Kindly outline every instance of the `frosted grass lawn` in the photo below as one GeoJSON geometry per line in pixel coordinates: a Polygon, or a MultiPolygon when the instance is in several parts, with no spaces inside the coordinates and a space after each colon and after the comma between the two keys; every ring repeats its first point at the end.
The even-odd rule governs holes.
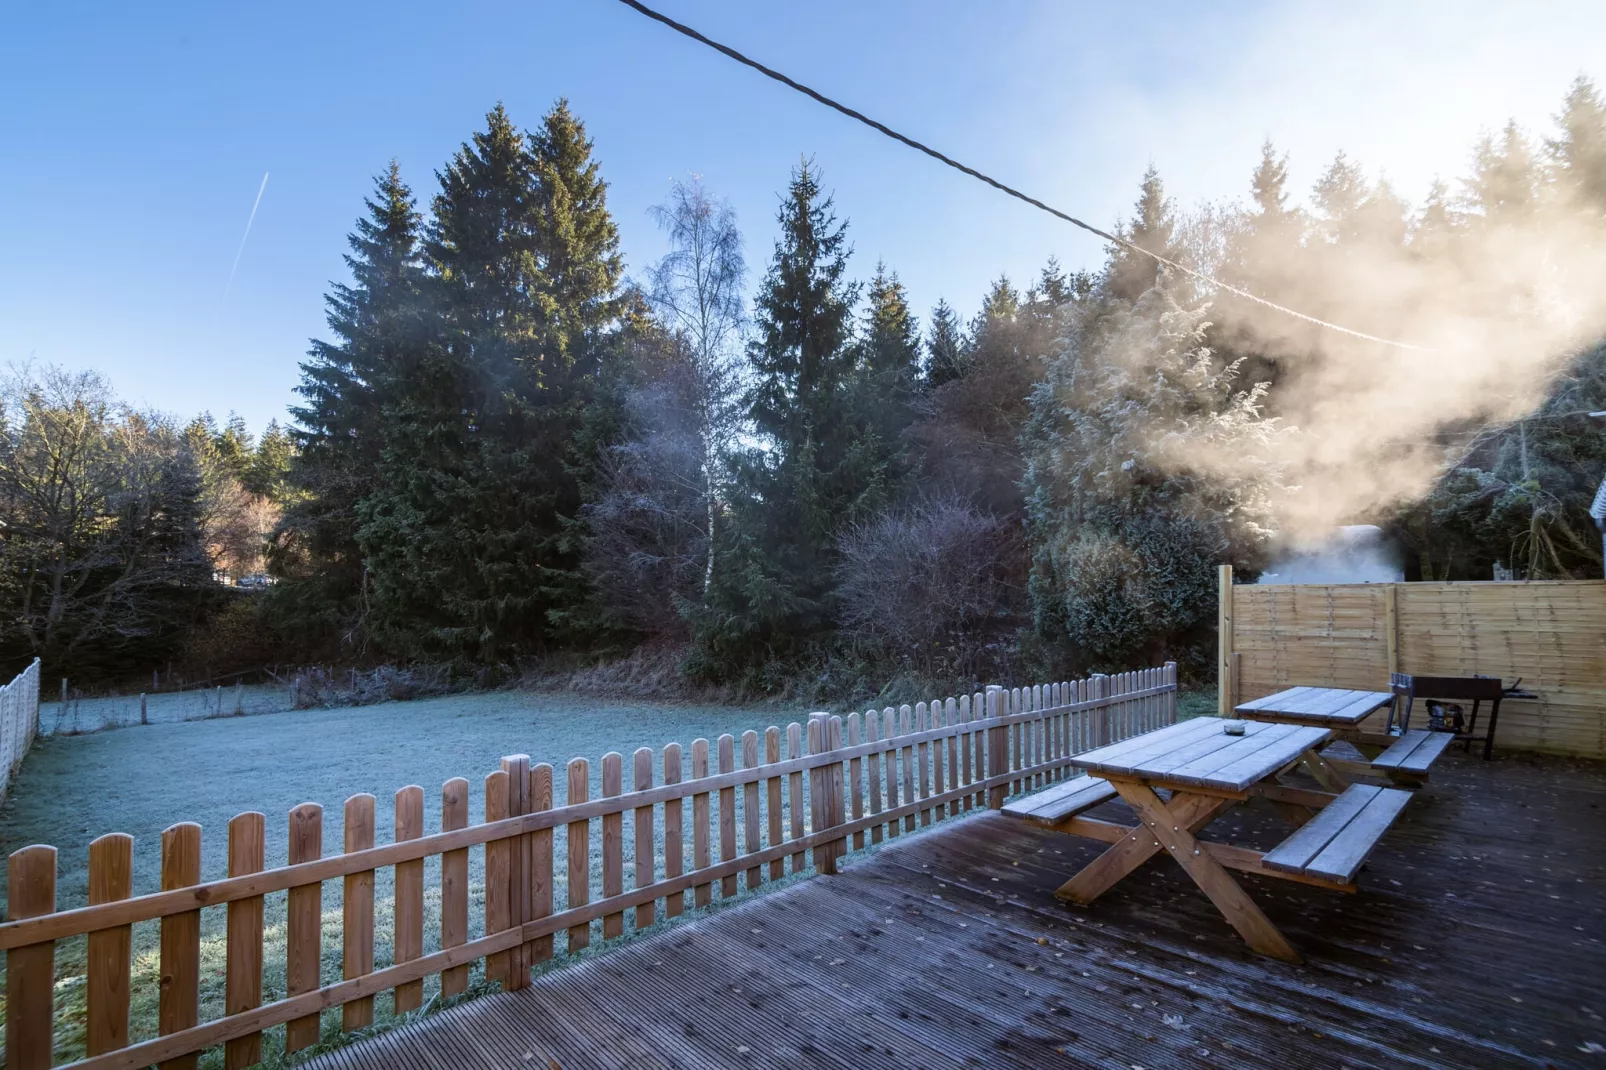
{"type": "MultiPolygon", "coordinates": [[[[456,775],[470,780],[471,822],[484,820],[483,779],[506,754],[523,753],[555,767],[554,799],[566,797],[565,766],[573,756],[589,759],[592,798],[600,794],[600,757],[610,749],[623,753],[625,791],[631,786],[631,753],[640,745],[654,749],[654,782],[661,782],[663,744],[680,742],[688,766],[693,739],[736,735],[738,763],[742,731],[806,719],[806,711],[776,711],[654,702],[609,701],[572,695],[499,692],[328,710],[322,709],[124,728],[83,735],[40,738],[0,810],[0,856],[36,842],[58,847],[58,909],[86,904],[88,844],[99,835],[121,831],[134,837],[134,892],[141,894],[159,890],[160,832],[180,820],[198,822],[203,829],[202,876],[206,881],[226,876],[227,821],[238,813],[256,809],[266,814],[267,866],[286,864],[287,812],[305,801],[324,806],[324,854],[338,853],[342,840],[342,803],[361,791],[376,795],[376,844],[393,841],[393,793],[409,783],[424,787],[426,833],[440,831],[440,785],[456,775]]],[[[57,1060],[84,1053],[84,939],[57,944],[57,1060]]],[[[157,922],[135,926],[132,1040],[155,1036],[158,985],[157,922]]],[[[224,907],[202,911],[202,1022],[222,1015],[224,988],[224,907]]],[[[285,893],[266,897],[264,1002],[284,997],[285,893]]],[[[324,883],[323,980],[327,983],[340,977],[340,884],[324,883]]],[[[376,873],[376,966],[390,964],[392,870],[376,873]]],[[[425,953],[439,948],[439,856],[426,860],[425,953]]],[[[483,934],[482,850],[471,855],[471,938],[483,934]]],[[[592,898],[600,896],[600,821],[592,821],[592,898]]],[[[625,887],[633,886],[631,817],[626,814],[625,887]]],[[[272,1065],[282,1047],[282,1028],[268,1032],[263,1052],[272,1065]]],[[[383,1023],[391,1011],[389,994],[376,998],[376,1019],[383,1023]]],[[[565,873],[564,835],[558,834],[555,873],[565,873]]],[[[338,1030],[338,1011],[324,1015],[325,1035],[338,1030]]],[[[714,851],[718,858],[718,793],[714,793],[714,851]]],[[[435,978],[426,983],[426,1007],[439,988],[435,978]]],[[[565,897],[560,875],[555,908],[562,909],[565,897]]],[[[686,849],[691,848],[690,810],[687,806],[686,849]]],[[[201,1065],[222,1065],[216,1050],[201,1065]]],[[[662,851],[661,809],[656,836],[662,851]]]]}
{"type": "Polygon", "coordinates": [[[1218,712],[1218,694],[1216,690],[1180,690],[1177,699],[1177,717],[1179,721],[1201,716],[1216,716],[1218,712]]]}

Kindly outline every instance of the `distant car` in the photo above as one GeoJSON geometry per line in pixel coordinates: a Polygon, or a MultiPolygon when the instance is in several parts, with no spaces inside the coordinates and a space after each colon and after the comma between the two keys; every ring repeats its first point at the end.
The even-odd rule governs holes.
{"type": "Polygon", "coordinates": [[[272,585],[274,581],[272,577],[264,573],[256,573],[241,577],[237,582],[237,587],[256,589],[265,588],[272,585]]]}

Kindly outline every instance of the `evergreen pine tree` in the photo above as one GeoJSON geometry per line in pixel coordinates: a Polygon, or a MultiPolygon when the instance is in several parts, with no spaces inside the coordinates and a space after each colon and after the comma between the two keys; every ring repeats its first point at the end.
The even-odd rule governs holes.
{"type": "Polygon", "coordinates": [[[1052,256],[1028,291],[1018,314],[1019,344],[1030,365],[1033,379],[1040,377],[1041,370],[1059,333],[1059,320],[1064,307],[1089,296],[1094,286],[1094,279],[1083,271],[1067,276],[1056,258],[1052,256]]]}
{"type": "Polygon", "coordinates": [[[1440,262],[1448,253],[1456,226],[1456,218],[1450,201],[1448,184],[1439,179],[1434,179],[1422,206],[1411,223],[1409,242],[1413,254],[1421,260],[1430,263],[1440,262]]]}
{"type": "Polygon", "coordinates": [[[980,335],[983,331],[994,328],[1005,328],[1014,318],[1020,309],[1020,295],[1006,275],[1001,274],[991,286],[972,329],[973,334],[980,335]]]}
{"type": "Polygon", "coordinates": [[[907,294],[896,273],[891,273],[879,262],[867,291],[867,302],[859,332],[857,366],[846,386],[856,468],[882,487],[882,496],[889,500],[899,495],[910,471],[906,434],[914,419],[919,386],[919,327],[909,308],[907,294]]]}
{"type": "Polygon", "coordinates": [[[293,445],[289,434],[275,419],[270,421],[253,451],[242,482],[248,491],[276,502],[282,501],[287,492],[286,479],[293,457],[293,445]]]}
{"type": "Polygon", "coordinates": [[[231,412],[225,426],[214,436],[213,451],[218,461],[228,473],[236,479],[244,482],[247,478],[255,448],[255,443],[243,417],[231,412]]]}
{"type": "Polygon", "coordinates": [[[806,162],[796,170],[778,214],[781,230],[770,268],[755,299],[755,335],[748,352],[756,381],[749,395],[749,416],[766,445],[737,459],[730,521],[723,535],[727,564],[717,574],[706,610],[697,610],[693,621],[701,647],[700,671],[717,676],[819,638],[830,626],[837,534],[885,502],[888,489],[884,453],[868,448],[852,419],[850,382],[858,363],[852,336],[852,312],[857,290],[845,277],[848,252],[845,224],[839,224],[812,168],[806,162]]]}
{"type": "Polygon", "coordinates": [[[548,285],[540,303],[546,318],[546,351],[566,368],[595,355],[595,349],[588,351],[587,342],[601,328],[618,320],[621,306],[617,291],[623,268],[617,228],[606,206],[606,184],[600,177],[600,166],[592,155],[593,144],[565,101],[560,99],[544,118],[542,127],[529,136],[530,158],[535,177],[536,213],[534,238],[548,285]]]}
{"type": "Polygon", "coordinates": [[[269,560],[282,581],[270,593],[270,606],[289,629],[315,643],[332,634],[361,642],[361,596],[365,567],[357,539],[358,503],[375,490],[383,443],[383,405],[401,385],[411,380],[424,342],[419,241],[420,216],[395,160],[375,181],[375,190],[348,240],[351,283],[334,283],[325,300],[332,341],[313,340],[297,390],[304,402],[292,408],[294,453],[288,476],[295,498],[282,520],[269,560]]]}
{"type": "Polygon", "coordinates": [[[1464,184],[1463,204],[1466,210],[1487,225],[1519,225],[1537,210],[1542,177],[1538,161],[1527,139],[1515,122],[1507,122],[1498,139],[1488,135],[1483,136],[1474,150],[1472,175],[1464,184]]]}
{"type": "Polygon", "coordinates": [[[918,371],[919,357],[919,332],[916,320],[910,312],[906,292],[896,273],[888,273],[884,263],[878,263],[867,292],[868,304],[863,316],[860,353],[863,369],[876,380],[885,393],[906,392],[912,389],[918,371]]]}
{"type": "Polygon", "coordinates": [[[1022,357],[1020,313],[1021,297],[1006,275],[1001,275],[992,285],[970,327],[971,344],[967,369],[969,373],[995,376],[1019,363],[1022,357]]]}
{"type": "Polygon", "coordinates": [[[1361,238],[1361,210],[1369,191],[1369,185],[1361,168],[1340,151],[1313,188],[1313,200],[1316,208],[1315,233],[1323,243],[1333,246],[1352,244],[1361,238]]]}
{"type": "MultiPolygon", "coordinates": [[[[1139,248],[1174,261],[1179,255],[1174,243],[1175,222],[1173,210],[1157,170],[1151,165],[1143,177],[1133,218],[1121,229],[1120,236],[1139,248]]],[[[1132,302],[1157,284],[1161,276],[1161,266],[1152,258],[1125,246],[1116,246],[1113,251],[1105,272],[1105,285],[1110,295],[1120,300],[1132,302]]]]}
{"type": "Polygon", "coordinates": [[[1026,398],[1041,366],[1029,349],[1036,306],[1023,310],[1021,296],[1007,277],[1001,275],[991,286],[971,326],[957,374],[935,388],[926,406],[927,416],[912,432],[922,446],[923,482],[1003,517],[1018,512],[1020,464],[1016,441],[1026,414],[1026,398]]]}
{"type": "Polygon", "coordinates": [[[857,296],[855,287],[845,277],[847,263],[846,224],[837,224],[831,198],[822,195],[817,176],[805,162],[796,172],[777,217],[782,229],[768,273],[755,300],[755,339],[749,348],[749,358],[758,380],[750,400],[750,414],[759,432],[772,439],[783,453],[795,453],[825,428],[837,394],[854,363],[848,347],[852,333],[851,312],[857,296]]]}
{"type": "Polygon", "coordinates": [[[535,236],[538,207],[533,163],[524,139],[500,104],[442,172],[422,250],[429,269],[426,292],[437,323],[438,344],[423,352],[386,398],[377,485],[359,508],[359,538],[371,576],[374,626],[393,649],[417,655],[495,662],[542,633],[541,547],[550,541],[563,475],[560,462],[567,436],[561,419],[538,427],[526,411],[544,376],[544,298],[550,290],[535,236]]]}
{"type": "MultiPolygon", "coordinates": [[[[1407,271],[1402,269],[1393,286],[1379,286],[1379,274],[1405,268],[1410,222],[1407,206],[1385,179],[1372,184],[1359,165],[1340,152],[1313,187],[1314,216],[1305,251],[1297,258],[1299,287],[1295,295],[1306,312],[1373,333],[1391,335],[1423,295],[1410,286],[1407,271]]],[[[1294,334],[1297,350],[1316,355],[1331,369],[1344,363],[1355,342],[1331,333],[1291,325],[1283,329],[1294,334]]]]}
{"type": "Polygon", "coordinates": [[[1589,213],[1597,220],[1606,219],[1606,103],[1591,80],[1581,76],[1574,81],[1564,100],[1562,111],[1556,118],[1561,130],[1560,137],[1547,141],[1547,149],[1555,170],[1555,179],[1568,199],[1576,208],[1589,213]]]}
{"type": "Polygon", "coordinates": [[[386,406],[385,443],[377,490],[363,502],[360,538],[374,579],[374,615],[395,646],[415,654],[501,663],[548,642],[576,602],[580,542],[572,530],[581,505],[581,481],[575,462],[598,372],[603,330],[617,315],[618,240],[584,130],[560,101],[536,135],[522,136],[500,104],[439,177],[441,186],[423,247],[440,338],[386,406]]]}
{"type": "Polygon", "coordinates": [[[1301,243],[1303,222],[1301,211],[1288,206],[1287,154],[1279,155],[1269,138],[1261,147],[1261,157],[1251,177],[1251,209],[1230,239],[1226,269],[1233,279],[1261,296],[1272,296],[1287,275],[1301,243]]]}
{"type": "Polygon", "coordinates": [[[943,299],[932,310],[926,338],[926,386],[935,388],[961,377],[967,362],[969,345],[954,309],[943,299]]]}
{"type": "MultiPolygon", "coordinates": [[[[546,401],[563,405],[562,422],[570,428],[562,456],[565,465],[563,493],[554,503],[556,524],[542,576],[548,602],[545,616],[564,638],[595,638],[603,625],[579,566],[587,535],[580,510],[601,495],[599,467],[605,450],[619,438],[625,425],[624,404],[641,323],[610,336],[605,330],[624,319],[646,315],[643,308],[626,309],[626,300],[618,292],[623,269],[617,228],[606,206],[606,185],[584,127],[561,98],[529,139],[536,184],[536,242],[550,289],[540,297],[545,321],[546,401]]],[[[543,424],[559,419],[557,412],[541,416],[543,424]]]]}
{"type": "MultiPolygon", "coordinates": [[[[1250,207],[1237,218],[1228,236],[1222,274],[1231,282],[1264,298],[1296,304],[1309,303],[1302,289],[1309,256],[1303,247],[1304,213],[1289,205],[1287,156],[1266,139],[1250,181],[1250,207]]],[[[1209,332],[1211,344],[1230,358],[1244,359],[1244,375],[1249,382],[1280,382],[1289,364],[1289,353],[1302,351],[1307,332],[1294,321],[1267,315],[1261,307],[1223,291],[1210,296],[1220,310],[1209,332]]]]}

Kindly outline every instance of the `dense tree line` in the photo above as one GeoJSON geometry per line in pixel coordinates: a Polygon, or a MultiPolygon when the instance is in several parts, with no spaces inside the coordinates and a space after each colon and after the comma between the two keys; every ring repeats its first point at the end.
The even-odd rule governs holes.
{"type": "MultiPolygon", "coordinates": [[[[291,447],[287,434],[274,423],[257,442],[236,417],[220,428],[209,414],[182,426],[161,414],[140,412],[118,402],[107,383],[93,372],[14,368],[0,383],[0,669],[7,674],[39,656],[51,670],[87,683],[169,663],[220,609],[221,581],[260,571],[278,518],[277,503],[289,492],[285,480],[291,447]]],[[[248,666],[213,666],[220,671],[248,666]]]]}
{"type": "MultiPolygon", "coordinates": [[[[1530,576],[1598,575],[1601,547],[1583,512],[1606,464],[1606,436],[1574,413],[1606,407],[1606,350],[1599,340],[1543,336],[1535,308],[1557,293],[1558,231],[1581,249],[1606,249],[1606,106],[1583,79],[1565,99],[1555,136],[1540,145],[1512,126],[1476,147],[1472,173],[1414,208],[1341,154],[1302,202],[1289,187],[1287,159],[1267,144],[1241,207],[1179,210],[1152,168],[1100,269],[1069,273],[1052,261],[1022,289],[1000,276],[968,323],[945,300],[918,318],[892,265],[857,273],[847,221],[812,160],[800,162],[778,200],[776,241],[750,294],[743,240],[731,209],[697,180],[675,184],[656,215],[671,252],[627,278],[599,164],[584,127],[561,100],[528,132],[500,107],[443,168],[424,207],[393,165],[380,176],[350,239],[349,278],[327,294],[329,334],[307,354],[293,426],[245,443],[244,429],[102,414],[101,438],[138,443],[165,507],[114,505],[133,493],[108,477],[96,537],[130,549],[78,548],[52,564],[23,536],[25,453],[43,425],[26,403],[8,407],[5,553],[36,555],[7,573],[8,643],[32,627],[58,573],[97,591],[119,583],[83,561],[139,559],[153,584],[192,589],[229,553],[230,491],[275,510],[267,620],[286,656],[421,660],[497,673],[553,653],[618,654],[645,643],[675,652],[687,677],[772,690],[802,679],[835,691],[878,685],[890,676],[973,678],[1006,672],[1120,667],[1170,656],[1199,667],[1208,658],[1217,563],[1254,575],[1282,543],[1346,521],[1383,523],[1405,550],[1411,576],[1485,579],[1496,562],[1530,576]],[[1516,324],[1495,349],[1544,356],[1503,363],[1484,352],[1464,394],[1416,420],[1396,382],[1430,387],[1436,372],[1424,361],[1400,380],[1394,352],[1216,292],[1141,250],[1373,335],[1415,337],[1442,324],[1516,324]],[[1348,422],[1332,402],[1347,397],[1364,415],[1348,422]]],[[[167,607],[128,634],[181,630],[181,610],[167,607]]],[[[87,607],[77,643],[106,634],[87,607]]]]}

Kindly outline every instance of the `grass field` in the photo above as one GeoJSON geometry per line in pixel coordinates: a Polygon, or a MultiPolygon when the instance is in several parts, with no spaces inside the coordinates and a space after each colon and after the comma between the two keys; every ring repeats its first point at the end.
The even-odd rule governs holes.
{"type": "MultiPolygon", "coordinates": [[[[504,754],[525,753],[556,768],[556,799],[564,799],[564,766],[572,756],[591,760],[592,795],[600,793],[600,755],[612,749],[624,753],[628,789],[632,749],[680,741],[689,756],[691,740],[775,724],[779,714],[724,707],[606,701],[575,696],[501,692],[328,710],[315,710],[155,725],[38,740],[0,811],[0,856],[34,842],[58,847],[58,909],[86,903],[88,843],[101,834],[121,831],[133,835],[135,894],[158,890],[160,832],[177,821],[196,821],[203,828],[202,879],[225,876],[228,819],[241,812],[256,809],[267,815],[267,865],[285,864],[288,810],[305,801],[324,805],[324,853],[335,853],[342,841],[341,807],[346,796],[365,791],[377,796],[376,843],[392,840],[394,791],[411,783],[425,787],[427,833],[440,830],[440,785],[455,775],[471,780],[472,821],[483,819],[482,780],[504,754]]],[[[58,1060],[83,1052],[84,940],[57,944],[58,1060]]],[[[133,1035],[136,1040],[155,1035],[158,963],[156,923],[134,928],[133,1035]]],[[[203,910],[202,1021],[222,1014],[224,908],[203,910]]],[[[284,893],[268,897],[265,912],[265,1001],[284,996],[284,893]]],[[[324,980],[340,977],[340,888],[337,880],[324,884],[324,980]]],[[[382,870],[376,880],[376,960],[389,963],[391,872],[382,870]]],[[[426,952],[439,947],[439,858],[426,862],[426,952]]],[[[481,850],[471,851],[471,937],[482,934],[481,850]]],[[[593,885],[600,888],[600,851],[593,847],[593,885]]],[[[271,1031],[265,1048],[272,1054],[282,1042],[281,1031],[271,1031]]],[[[326,1030],[338,1029],[338,1012],[325,1016],[326,1030]]],[[[390,999],[380,998],[375,1009],[383,1021],[390,999]]],[[[222,1063],[215,1051],[202,1066],[222,1063]]],[[[558,873],[565,865],[560,834],[558,873]]],[[[790,712],[779,723],[802,717],[790,712]]]]}

